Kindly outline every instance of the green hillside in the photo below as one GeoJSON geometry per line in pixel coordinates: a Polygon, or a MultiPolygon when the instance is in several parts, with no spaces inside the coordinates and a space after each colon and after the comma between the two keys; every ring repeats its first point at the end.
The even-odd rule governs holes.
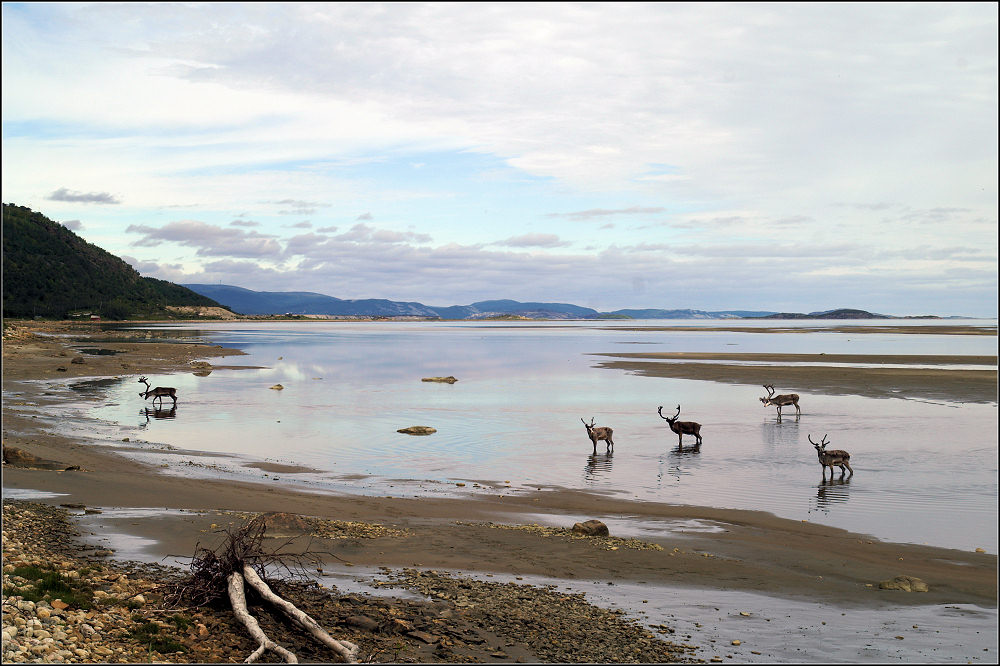
{"type": "Polygon", "coordinates": [[[170,282],[143,277],[126,262],[81,238],[65,227],[26,207],[3,203],[2,223],[3,317],[8,318],[67,318],[71,313],[86,311],[108,319],[168,317],[165,306],[219,306],[213,300],[170,282]]]}

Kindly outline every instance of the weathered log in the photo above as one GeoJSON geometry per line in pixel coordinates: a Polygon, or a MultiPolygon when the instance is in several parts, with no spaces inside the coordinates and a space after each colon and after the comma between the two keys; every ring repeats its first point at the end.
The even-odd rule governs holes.
{"type": "Polygon", "coordinates": [[[239,571],[233,571],[228,578],[228,592],[231,606],[236,617],[247,629],[250,634],[258,643],[259,647],[245,659],[244,663],[254,663],[269,649],[277,653],[288,663],[298,663],[296,656],[267,637],[256,619],[248,612],[244,590],[244,577],[239,571]]]}
{"type": "Polygon", "coordinates": [[[274,593],[266,583],[257,574],[250,566],[244,568],[243,575],[245,579],[258,593],[265,600],[273,604],[289,618],[305,630],[317,641],[333,650],[348,663],[357,663],[356,658],[359,647],[348,641],[339,641],[333,638],[310,616],[299,609],[295,605],[274,593]]]}

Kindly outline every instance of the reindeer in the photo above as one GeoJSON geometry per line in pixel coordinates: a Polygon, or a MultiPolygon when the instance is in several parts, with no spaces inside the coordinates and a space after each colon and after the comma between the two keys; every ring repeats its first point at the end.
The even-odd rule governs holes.
{"type": "Polygon", "coordinates": [[[817,452],[819,461],[822,467],[824,482],[826,479],[825,471],[828,466],[831,472],[831,481],[833,477],[833,467],[838,466],[841,470],[841,478],[843,478],[846,470],[850,470],[850,476],[853,476],[853,470],[849,464],[850,454],[843,450],[825,450],[828,443],[826,433],[819,444],[815,442],[811,439],[811,435],[807,435],[809,442],[813,445],[817,452]]]}
{"type": "Polygon", "coordinates": [[[581,419],[594,446],[594,454],[596,454],[596,446],[598,441],[604,440],[608,451],[613,450],[614,444],[612,439],[613,429],[609,427],[594,427],[594,420],[593,416],[589,425],[582,419],[581,419]]]}
{"type": "Polygon", "coordinates": [[[677,421],[681,410],[680,404],[678,405],[676,414],[672,417],[667,417],[662,414],[662,406],[658,407],[658,412],[661,418],[665,420],[672,431],[678,435],[680,449],[682,446],[682,437],[684,434],[693,435],[696,439],[695,447],[700,447],[702,443],[702,438],[700,434],[701,424],[689,421],[681,422],[677,421]]]}
{"type": "Polygon", "coordinates": [[[158,398],[162,407],[162,400],[163,396],[168,396],[172,398],[174,407],[177,402],[176,389],[169,387],[161,387],[151,388],[146,376],[142,376],[137,382],[146,384],[147,390],[138,394],[146,400],[152,396],[154,407],[158,398]]]}
{"type": "Polygon", "coordinates": [[[774,385],[763,385],[764,388],[768,390],[769,395],[760,399],[764,406],[769,406],[773,405],[777,407],[777,414],[780,421],[781,415],[781,406],[794,405],[796,411],[796,415],[800,417],[801,410],[798,404],[799,394],[790,394],[774,395],[774,385]]]}

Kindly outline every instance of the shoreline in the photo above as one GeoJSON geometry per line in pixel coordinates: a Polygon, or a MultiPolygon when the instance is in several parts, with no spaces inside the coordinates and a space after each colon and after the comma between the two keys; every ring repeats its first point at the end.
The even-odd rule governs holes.
{"type": "MultiPolygon", "coordinates": [[[[358,549],[352,555],[357,564],[412,566],[415,562],[434,567],[547,575],[557,578],[568,572],[578,577],[609,575],[661,583],[753,590],[781,596],[818,596],[843,605],[887,603],[886,595],[871,591],[867,586],[903,573],[931,581],[932,592],[918,595],[891,595],[891,603],[968,603],[997,607],[996,555],[909,544],[893,544],[829,527],[779,518],[770,513],[614,499],[571,489],[500,495],[484,492],[461,498],[421,498],[320,495],[257,482],[195,479],[164,475],[154,468],[125,458],[111,447],[83,444],[45,431],[46,415],[14,403],[50,404],[37,382],[27,380],[205,370],[205,359],[231,359],[242,351],[190,343],[130,342],[127,335],[111,344],[121,355],[86,357],[83,363],[69,363],[70,347],[88,344],[88,326],[58,325],[60,332],[77,334],[84,341],[72,342],[65,338],[12,337],[4,343],[4,392],[18,391],[20,398],[4,401],[4,445],[21,448],[39,457],[83,468],[79,473],[4,467],[4,486],[64,493],[73,501],[92,506],[121,506],[258,512],[285,511],[331,519],[413,525],[413,529],[437,532],[414,553],[412,542],[358,549]],[[616,552],[613,564],[593,553],[577,553],[577,544],[539,537],[525,530],[501,530],[484,525],[491,522],[519,524],[522,514],[623,515],[648,518],[707,521],[724,527],[721,531],[707,534],[687,533],[668,548],[682,547],[669,562],[686,561],[675,570],[663,567],[668,561],[644,551],[616,552]],[[834,561],[843,585],[832,585],[826,573],[834,561]],[[545,549],[546,557],[519,555],[523,548],[545,549]]],[[[162,546],[168,552],[186,552],[180,535],[162,546]]]]}
{"type": "MultiPolygon", "coordinates": [[[[92,327],[67,324],[51,327],[69,337],[37,337],[23,327],[4,339],[4,448],[16,447],[38,458],[81,469],[72,471],[4,466],[4,487],[63,494],[30,501],[55,506],[66,502],[108,512],[104,525],[115,525],[114,508],[151,509],[144,519],[119,521],[122,532],[156,542],[155,553],[188,556],[211,533],[242,520],[248,514],[285,512],[323,521],[345,521],[384,526],[395,536],[356,539],[312,538],[333,556],[323,567],[351,566],[366,570],[411,568],[563,581],[568,585],[593,581],[652,589],[703,590],[704,594],[758,594],[780,603],[810,603],[837,609],[872,611],[957,604],[997,609],[997,555],[913,544],[893,543],[813,523],[780,518],[765,512],[633,501],[566,488],[518,492],[486,484],[466,497],[401,497],[313,493],[280,484],[240,480],[208,480],[163,474],[159,468],[121,456],[120,441],[102,443],[52,432],[60,399],[46,390],[52,380],[96,380],[125,375],[211,371],[215,360],[236,368],[242,351],[192,342],[158,342],[135,338],[135,332],[95,332],[92,327]],[[570,537],[567,530],[579,516],[657,520],[679,527],[647,543],[617,537],[606,541],[570,537]],[[920,578],[931,587],[928,593],[879,590],[878,582],[901,575],[920,578]],[[527,524],[541,514],[564,519],[564,529],[545,529],[527,524]],[[119,353],[89,356],[74,352],[96,340],[119,353]],[[692,522],[709,530],[688,529],[692,522]]],[[[305,470],[282,468],[283,479],[305,470]]]]}

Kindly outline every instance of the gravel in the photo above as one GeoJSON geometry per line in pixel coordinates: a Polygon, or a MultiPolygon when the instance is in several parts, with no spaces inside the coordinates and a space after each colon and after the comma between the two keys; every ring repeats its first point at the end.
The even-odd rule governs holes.
{"type": "MultiPolygon", "coordinates": [[[[153,661],[175,663],[240,663],[257,647],[227,607],[165,607],[162,593],[185,577],[185,572],[160,566],[79,555],[87,551],[63,508],[17,500],[3,501],[3,663],[129,663],[153,661]],[[45,594],[38,591],[44,580],[56,585],[45,594]]],[[[272,581],[275,590],[314,618],[335,637],[359,644],[361,662],[428,663],[544,662],[549,663],[703,663],[693,646],[669,642],[617,610],[606,610],[589,604],[582,594],[564,594],[551,587],[477,581],[437,571],[383,569],[386,579],[373,585],[406,588],[426,596],[427,602],[353,594],[343,595],[312,582],[272,581]]],[[[335,656],[264,608],[251,603],[251,610],[269,636],[307,662],[330,662],[335,656]]]]}

